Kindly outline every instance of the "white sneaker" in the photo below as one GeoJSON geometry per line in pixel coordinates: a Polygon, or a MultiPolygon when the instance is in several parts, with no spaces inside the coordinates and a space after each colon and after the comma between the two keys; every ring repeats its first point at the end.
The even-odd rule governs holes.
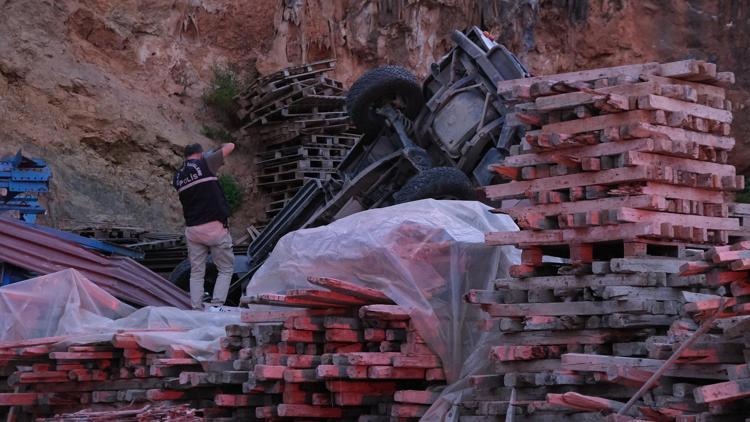
{"type": "Polygon", "coordinates": [[[218,305],[212,305],[205,309],[206,312],[213,313],[225,312],[225,311],[222,306],[218,305]]]}

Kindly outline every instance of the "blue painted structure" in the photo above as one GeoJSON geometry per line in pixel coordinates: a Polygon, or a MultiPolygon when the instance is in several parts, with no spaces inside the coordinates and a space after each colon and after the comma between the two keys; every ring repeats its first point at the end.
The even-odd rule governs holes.
{"type": "Polygon", "coordinates": [[[0,212],[7,211],[18,211],[24,221],[34,223],[38,214],[42,214],[46,211],[39,203],[37,194],[49,191],[49,180],[51,176],[51,171],[46,162],[40,159],[27,158],[19,151],[16,155],[0,159],[0,212]]]}

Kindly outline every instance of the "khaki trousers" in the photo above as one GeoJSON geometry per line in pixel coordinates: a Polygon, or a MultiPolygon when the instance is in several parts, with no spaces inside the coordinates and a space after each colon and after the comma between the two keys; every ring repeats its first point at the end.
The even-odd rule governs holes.
{"type": "Polygon", "coordinates": [[[203,225],[187,227],[185,232],[188,249],[189,260],[191,264],[190,283],[190,292],[192,308],[196,310],[203,310],[202,300],[204,293],[204,282],[207,258],[210,253],[218,270],[218,275],[213,292],[212,305],[223,305],[226,300],[234,269],[234,258],[231,235],[221,222],[215,221],[203,225]]]}

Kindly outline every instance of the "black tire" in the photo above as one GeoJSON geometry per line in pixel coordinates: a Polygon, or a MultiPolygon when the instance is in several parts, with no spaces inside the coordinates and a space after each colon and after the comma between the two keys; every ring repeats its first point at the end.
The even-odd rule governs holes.
{"type": "MultiPolygon", "coordinates": [[[[191,268],[189,260],[187,259],[179,263],[170,274],[168,279],[172,284],[189,293],[190,289],[189,282],[191,268]]],[[[206,272],[204,286],[204,299],[212,294],[218,274],[218,269],[213,262],[209,255],[206,265],[206,272]]],[[[242,293],[241,289],[230,290],[227,298],[226,305],[233,306],[238,306],[240,297],[242,293]]],[[[237,276],[233,275],[232,282],[236,280],[237,276]]]]}
{"type": "Polygon", "coordinates": [[[424,104],[421,87],[414,75],[406,69],[399,66],[387,65],[370,70],[357,79],[348,92],[346,104],[347,110],[356,127],[366,134],[374,136],[383,128],[384,119],[375,112],[376,108],[392,101],[398,109],[407,117],[411,119],[415,118],[424,104]]]}
{"type": "Polygon", "coordinates": [[[397,204],[429,198],[440,199],[472,200],[476,199],[476,191],[469,178],[461,171],[452,167],[435,167],[422,172],[411,178],[398,192],[394,194],[394,199],[397,204]]]}
{"type": "MultiPolygon", "coordinates": [[[[189,292],[189,281],[191,270],[191,266],[189,260],[185,259],[176,266],[169,276],[170,282],[185,291],[189,292]]],[[[210,291],[212,290],[218,273],[218,270],[212,261],[211,257],[208,257],[206,265],[205,290],[210,291]]]]}

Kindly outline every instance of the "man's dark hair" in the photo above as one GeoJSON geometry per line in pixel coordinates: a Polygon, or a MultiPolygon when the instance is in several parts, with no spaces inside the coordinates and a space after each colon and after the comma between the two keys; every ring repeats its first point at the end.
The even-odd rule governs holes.
{"type": "Polygon", "coordinates": [[[186,146],[184,152],[184,157],[188,157],[194,154],[203,152],[203,150],[202,146],[198,143],[194,143],[186,146]]]}

